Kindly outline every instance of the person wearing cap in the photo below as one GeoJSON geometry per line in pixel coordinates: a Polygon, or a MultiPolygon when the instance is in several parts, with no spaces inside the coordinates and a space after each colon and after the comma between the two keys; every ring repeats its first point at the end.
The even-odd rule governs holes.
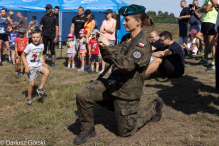
{"type": "Polygon", "coordinates": [[[94,74],[98,74],[99,68],[99,56],[100,52],[99,49],[99,45],[97,41],[97,36],[96,36],[99,31],[96,29],[95,28],[91,34],[92,34],[92,37],[89,41],[89,51],[91,55],[90,59],[91,65],[91,73],[94,74]],[[96,69],[94,72],[94,60],[96,63],[96,69]]]}
{"type": "Polygon", "coordinates": [[[129,6],[124,6],[119,9],[119,13],[125,17],[123,24],[125,26],[125,30],[130,33],[123,36],[121,43],[114,46],[103,33],[99,33],[100,35],[98,42],[100,46],[100,52],[105,62],[113,65],[112,74],[106,79],[101,76],[96,80],[90,83],[76,94],[76,99],[78,118],[81,125],[80,127],[81,131],[74,141],[75,144],[81,144],[86,142],[90,138],[96,136],[93,117],[93,106],[97,103],[115,112],[117,132],[118,136],[125,137],[131,136],[142,127],[150,121],[157,122],[161,119],[162,113],[163,100],[159,97],[141,109],[140,102],[144,81],[144,76],[151,57],[151,46],[146,33],[142,31],[142,28],[153,25],[153,20],[145,13],[146,7],[134,4],[129,6]]]}
{"type": "Polygon", "coordinates": [[[68,40],[67,45],[68,49],[67,50],[68,63],[68,67],[67,68],[69,69],[72,62],[72,68],[73,70],[75,65],[74,62],[74,58],[77,51],[76,48],[76,42],[74,42],[74,35],[72,34],[68,34],[67,39],[68,40]]]}
{"type": "Polygon", "coordinates": [[[56,44],[58,40],[59,28],[58,18],[52,13],[52,5],[48,4],[46,6],[46,13],[48,13],[44,16],[42,18],[40,22],[40,30],[43,31],[43,39],[44,49],[43,56],[45,60],[46,58],[46,54],[47,50],[48,42],[50,42],[50,47],[52,58],[51,68],[54,69],[55,69],[55,52],[54,47],[55,49],[55,42],[56,44]]]}
{"type": "Polygon", "coordinates": [[[16,57],[15,72],[15,78],[23,77],[24,65],[23,61],[21,59],[21,63],[20,74],[18,71],[18,66],[20,62],[21,56],[21,55],[26,47],[29,43],[28,44],[28,39],[29,38],[25,37],[24,36],[26,32],[26,29],[24,28],[19,28],[18,33],[19,33],[19,37],[14,40],[15,44],[15,51],[16,57]]]}
{"type": "Polygon", "coordinates": [[[180,5],[183,9],[182,10],[180,13],[180,16],[178,17],[179,29],[179,36],[183,38],[183,43],[186,43],[187,38],[185,37],[187,37],[188,25],[188,19],[190,16],[191,15],[187,15],[188,7],[186,6],[186,2],[185,0],[181,0],[180,5]]]}
{"type": "Polygon", "coordinates": [[[199,41],[196,37],[197,31],[196,29],[192,29],[188,34],[190,35],[187,37],[187,44],[183,44],[182,48],[184,49],[185,55],[191,56],[193,55],[197,55],[198,51],[198,47],[202,49],[203,48],[199,46],[201,46],[199,43],[199,41]]]}
{"type": "MultiPolygon", "coordinates": [[[[84,14],[84,8],[80,6],[78,9],[78,15],[74,17],[73,17],[70,29],[70,34],[74,34],[73,33],[75,34],[74,41],[77,42],[78,42],[79,38],[79,31],[84,28],[84,25],[87,20],[87,19],[84,14]]],[[[75,64],[77,63],[77,59],[78,55],[77,53],[75,59],[75,64]]],[[[77,50],[79,49],[77,43],[76,44],[77,50]]]]}
{"type": "MultiPolygon", "coordinates": [[[[92,37],[91,32],[94,30],[96,23],[90,10],[88,8],[85,12],[85,16],[87,19],[87,20],[84,25],[84,28],[87,32],[87,37],[90,38],[92,37]]],[[[86,60],[85,68],[90,68],[89,63],[89,53],[87,53],[86,60]]]]}
{"type": "MultiPolygon", "coordinates": [[[[104,34],[112,44],[115,44],[116,39],[115,39],[116,23],[116,16],[114,12],[110,9],[107,9],[105,13],[106,14],[105,17],[106,18],[103,22],[100,28],[100,32],[104,34]]],[[[100,74],[105,70],[105,63],[102,59],[102,71],[101,69],[100,74]]]]}
{"type": "Polygon", "coordinates": [[[4,65],[2,63],[2,62],[1,58],[3,53],[2,44],[2,42],[3,40],[7,48],[8,52],[9,63],[11,63],[11,60],[10,51],[8,37],[8,30],[7,30],[9,22],[6,16],[7,12],[7,9],[6,8],[2,8],[1,10],[0,25],[0,66],[4,65]]]}
{"type": "Polygon", "coordinates": [[[19,24],[21,29],[22,28],[27,29],[28,25],[27,19],[26,18],[22,16],[20,12],[17,12],[16,16],[20,19],[19,20],[17,24],[18,26],[19,24]]]}
{"type": "Polygon", "coordinates": [[[87,31],[85,29],[81,29],[79,32],[80,36],[80,38],[78,42],[79,49],[79,53],[81,64],[81,68],[76,71],[84,71],[85,65],[85,59],[88,53],[87,49],[88,51],[89,49],[87,48],[88,42],[88,38],[86,34],[87,34],[87,31]]]}

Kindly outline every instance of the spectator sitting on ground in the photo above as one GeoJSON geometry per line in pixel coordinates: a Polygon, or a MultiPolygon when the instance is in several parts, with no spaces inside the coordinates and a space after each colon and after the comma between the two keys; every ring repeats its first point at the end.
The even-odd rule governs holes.
{"type": "Polygon", "coordinates": [[[155,52],[160,51],[164,51],[164,47],[160,40],[160,37],[157,31],[153,31],[150,33],[150,37],[152,44],[151,42],[152,47],[152,51],[155,52]]]}
{"type": "Polygon", "coordinates": [[[201,50],[202,48],[202,44],[201,46],[200,42],[198,38],[196,38],[197,31],[194,29],[193,29],[188,33],[192,36],[188,36],[187,39],[187,44],[183,44],[182,48],[184,49],[185,55],[191,56],[192,55],[196,55],[198,54],[198,50],[201,50]]]}
{"type": "Polygon", "coordinates": [[[145,77],[146,77],[153,73],[157,70],[163,74],[164,75],[171,78],[181,77],[184,73],[184,55],[181,46],[174,41],[172,39],[172,35],[171,33],[167,31],[163,31],[160,35],[160,38],[161,42],[167,49],[163,51],[153,52],[152,55],[154,58],[153,62],[149,65],[146,71],[145,77]]]}

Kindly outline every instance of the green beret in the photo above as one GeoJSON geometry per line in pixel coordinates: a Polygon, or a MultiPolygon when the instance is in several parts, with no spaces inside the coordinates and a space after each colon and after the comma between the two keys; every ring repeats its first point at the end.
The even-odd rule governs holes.
{"type": "Polygon", "coordinates": [[[121,7],[118,12],[120,13],[118,14],[125,16],[138,14],[143,13],[145,13],[146,8],[144,6],[132,4],[133,5],[125,6],[121,7]]]}

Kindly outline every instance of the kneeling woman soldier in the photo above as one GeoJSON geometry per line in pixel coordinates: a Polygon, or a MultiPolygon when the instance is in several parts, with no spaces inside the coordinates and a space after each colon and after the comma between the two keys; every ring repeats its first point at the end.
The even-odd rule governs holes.
{"type": "Polygon", "coordinates": [[[162,114],[163,100],[159,97],[146,106],[140,109],[140,100],[144,83],[144,76],[150,60],[152,50],[150,43],[147,38],[145,32],[142,31],[142,27],[153,25],[153,21],[145,12],[146,8],[138,5],[132,5],[128,6],[120,7],[119,13],[125,17],[123,24],[125,26],[125,30],[130,33],[123,36],[121,43],[115,46],[111,44],[105,36],[101,32],[98,41],[100,45],[101,54],[104,61],[112,65],[112,72],[109,79],[99,78],[95,81],[90,83],[84,88],[77,92],[76,101],[78,112],[78,118],[81,125],[81,133],[75,138],[74,143],[79,144],[85,143],[88,139],[95,136],[96,134],[94,126],[93,113],[93,107],[94,103],[99,103],[101,106],[101,102],[113,103],[117,125],[118,136],[124,137],[131,136],[148,122],[150,121],[157,122],[161,119],[162,114]]]}

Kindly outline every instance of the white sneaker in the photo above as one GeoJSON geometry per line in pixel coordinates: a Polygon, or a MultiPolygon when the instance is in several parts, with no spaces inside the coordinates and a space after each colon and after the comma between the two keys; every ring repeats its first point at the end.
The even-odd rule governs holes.
{"type": "Polygon", "coordinates": [[[101,70],[99,74],[103,73],[103,70],[101,70]]]}

